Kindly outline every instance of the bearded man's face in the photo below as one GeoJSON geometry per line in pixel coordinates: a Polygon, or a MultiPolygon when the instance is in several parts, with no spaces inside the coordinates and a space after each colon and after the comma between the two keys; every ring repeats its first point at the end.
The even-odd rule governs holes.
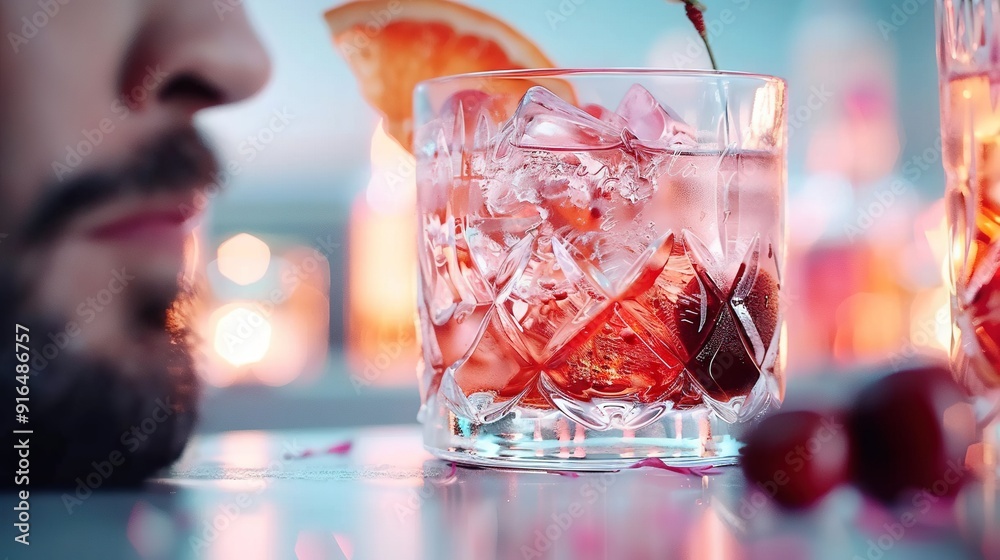
{"type": "MultiPolygon", "coordinates": [[[[202,109],[243,100],[258,91],[268,79],[268,58],[239,8],[220,11],[211,0],[96,0],[85,2],[6,0],[0,4],[0,25],[9,43],[0,47],[0,251],[0,327],[13,333],[19,324],[30,332],[30,428],[34,429],[32,484],[69,484],[117,449],[126,459],[112,483],[131,483],[168,464],[180,453],[193,425],[198,390],[182,314],[187,290],[183,269],[196,195],[208,187],[217,162],[193,126],[193,116],[202,109]],[[157,430],[130,437],[131,429],[153,416],[157,430]]],[[[3,372],[11,372],[24,356],[13,348],[1,351],[3,372]]],[[[5,381],[0,384],[13,400],[18,382],[5,381]]]]}

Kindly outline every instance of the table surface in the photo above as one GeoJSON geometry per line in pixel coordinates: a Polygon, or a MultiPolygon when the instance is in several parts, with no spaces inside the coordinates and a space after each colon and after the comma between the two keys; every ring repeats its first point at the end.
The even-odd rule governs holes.
{"type": "MultiPolygon", "coordinates": [[[[810,512],[783,513],[758,499],[747,488],[738,469],[725,468],[721,474],[699,477],[646,468],[573,477],[547,473],[453,468],[423,451],[417,426],[348,429],[224,433],[196,438],[168,478],[158,479],[139,490],[66,493],[31,491],[31,546],[14,545],[8,521],[0,558],[156,559],[161,558],[346,560],[381,559],[663,559],[797,558],[842,559],[1000,558],[1000,508],[994,480],[968,485],[954,503],[944,507],[916,501],[891,512],[876,506],[848,487],[836,491],[810,512]],[[350,441],[349,453],[288,457],[350,441]],[[905,528],[898,522],[908,512],[917,524],[905,528]]],[[[0,508],[11,518],[16,497],[2,493],[0,508]]]]}

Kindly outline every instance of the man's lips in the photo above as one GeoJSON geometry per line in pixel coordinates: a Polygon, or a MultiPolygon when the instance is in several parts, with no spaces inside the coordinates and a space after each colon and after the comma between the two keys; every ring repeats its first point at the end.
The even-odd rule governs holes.
{"type": "Polygon", "coordinates": [[[185,223],[189,217],[179,210],[142,210],[110,221],[94,228],[90,232],[90,238],[102,240],[121,240],[119,241],[163,238],[186,233],[185,223]]]}
{"type": "Polygon", "coordinates": [[[172,252],[182,250],[186,239],[200,213],[192,213],[194,195],[189,193],[179,196],[170,196],[136,197],[120,201],[95,212],[82,221],[80,231],[87,238],[96,242],[134,245],[149,249],[162,248],[170,248],[172,252]]]}

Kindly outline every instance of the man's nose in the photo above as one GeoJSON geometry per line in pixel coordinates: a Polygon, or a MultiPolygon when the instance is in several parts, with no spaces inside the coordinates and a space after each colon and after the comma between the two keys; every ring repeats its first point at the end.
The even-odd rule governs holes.
{"type": "Polygon", "coordinates": [[[225,2],[209,2],[205,0],[159,0],[153,14],[138,36],[123,78],[121,94],[132,109],[140,110],[154,104],[168,105],[192,113],[209,107],[241,101],[255,94],[267,83],[270,73],[270,59],[241,7],[225,2]],[[217,5],[225,5],[226,10],[220,10],[217,5]],[[133,93],[143,91],[141,97],[133,93]]]}

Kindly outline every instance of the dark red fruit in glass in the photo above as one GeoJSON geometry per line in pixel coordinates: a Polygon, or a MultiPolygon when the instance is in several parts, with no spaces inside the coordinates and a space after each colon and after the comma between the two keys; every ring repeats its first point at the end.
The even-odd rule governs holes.
{"type": "MultiPolygon", "coordinates": [[[[760,364],[756,363],[751,344],[745,343],[741,333],[744,329],[736,315],[723,300],[698,278],[694,276],[678,299],[675,322],[680,340],[689,357],[687,361],[688,370],[711,397],[725,403],[735,397],[748,395],[760,376],[760,364]]],[[[760,270],[744,302],[748,314],[761,338],[763,349],[769,347],[777,325],[779,298],[779,286],[766,271],[760,270]]]]}
{"type": "Polygon", "coordinates": [[[817,502],[836,486],[847,480],[849,472],[849,444],[846,430],[836,417],[810,411],[790,411],[778,413],[766,418],[749,433],[741,453],[741,464],[746,477],[781,505],[790,508],[804,508],[817,502]]]}

